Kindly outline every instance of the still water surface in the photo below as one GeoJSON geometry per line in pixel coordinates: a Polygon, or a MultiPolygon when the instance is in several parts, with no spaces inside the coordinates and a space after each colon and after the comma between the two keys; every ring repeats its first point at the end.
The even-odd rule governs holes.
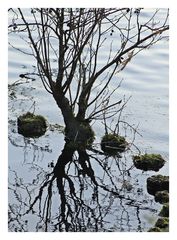
{"type": "MultiPolygon", "coordinates": [[[[9,95],[13,90],[16,96],[9,96],[9,221],[9,231],[147,231],[156,221],[161,205],[154,202],[153,197],[146,192],[146,180],[148,176],[155,174],[155,172],[143,172],[134,168],[131,157],[133,153],[137,153],[136,149],[127,152],[119,158],[107,157],[88,151],[89,160],[94,172],[94,177],[108,189],[117,188],[123,197],[119,198],[110,191],[106,191],[102,188],[93,187],[93,177],[84,177],[76,174],[78,154],[74,154],[74,159],[68,166],[68,175],[75,184],[76,195],[70,191],[69,181],[64,182],[66,189],[64,195],[58,194],[58,189],[55,181],[52,182],[51,196],[47,187],[41,188],[47,180],[51,180],[50,175],[64,147],[64,137],[62,132],[49,126],[45,135],[37,139],[25,138],[17,133],[16,120],[19,115],[27,111],[34,110],[34,100],[35,102],[35,113],[40,114],[47,118],[48,124],[58,124],[63,125],[63,119],[53,99],[44,89],[39,79],[18,85],[9,91],[9,95]],[[38,199],[31,210],[30,207],[38,195],[38,199]],[[65,216],[63,217],[62,206],[65,205],[65,216]],[[62,201],[61,196],[65,196],[65,200],[62,201]],[[107,169],[108,175],[103,170],[107,169]]],[[[139,132],[142,136],[136,135],[135,143],[142,153],[160,153],[167,161],[166,165],[158,172],[168,176],[168,81],[168,42],[162,41],[150,49],[142,52],[134,58],[119,76],[119,81],[123,79],[121,86],[117,91],[117,97],[120,98],[132,96],[122,114],[122,119],[133,125],[138,125],[139,132]]],[[[20,74],[35,71],[35,63],[31,58],[20,53],[9,46],[9,85],[18,80],[20,74]]],[[[92,127],[96,133],[95,145],[99,149],[99,142],[104,133],[103,125],[99,121],[94,123],[92,127]]],[[[27,50],[26,46],[18,40],[17,35],[12,35],[10,41],[17,42],[21,49],[27,50]]],[[[131,138],[130,132],[127,132],[127,138],[131,138]]],[[[116,87],[112,84],[112,88],[116,87]]]]}

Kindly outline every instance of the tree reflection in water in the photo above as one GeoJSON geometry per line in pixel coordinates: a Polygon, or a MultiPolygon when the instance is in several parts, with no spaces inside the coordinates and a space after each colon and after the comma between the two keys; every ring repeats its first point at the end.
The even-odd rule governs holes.
{"type": "Polygon", "coordinates": [[[17,172],[10,170],[14,175],[14,179],[15,183],[9,183],[10,194],[14,194],[16,201],[9,205],[9,231],[72,231],[76,232],[91,231],[143,231],[147,226],[141,222],[140,211],[157,212],[150,204],[146,196],[139,187],[139,183],[137,177],[131,175],[133,169],[132,162],[126,160],[126,155],[111,157],[106,156],[98,152],[96,153],[90,150],[82,149],[78,150],[70,147],[70,145],[66,143],[62,152],[58,159],[56,164],[49,174],[33,162],[32,169],[37,171],[36,178],[29,183],[24,183],[24,180],[18,176],[17,172]]]}

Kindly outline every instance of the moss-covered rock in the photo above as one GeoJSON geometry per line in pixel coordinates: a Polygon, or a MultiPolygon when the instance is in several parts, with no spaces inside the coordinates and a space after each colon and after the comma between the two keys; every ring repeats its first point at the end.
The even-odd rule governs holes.
{"type": "Polygon", "coordinates": [[[164,204],[159,214],[159,216],[164,217],[169,217],[169,203],[165,203],[167,204],[164,204]]]}
{"type": "Polygon", "coordinates": [[[155,201],[161,203],[161,204],[169,202],[169,194],[167,190],[163,190],[165,191],[159,191],[155,193],[155,201]]]}
{"type": "Polygon", "coordinates": [[[94,141],[95,137],[95,134],[91,127],[88,123],[82,122],[81,124],[80,122],[79,131],[79,140],[81,144],[85,145],[85,147],[88,147],[92,145],[94,141]]]}
{"type": "Polygon", "coordinates": [[[18,117],[17,122],[18,129],[18,133],[21,134],[26,137],[39,137],[43,135],[46,131],[47,127],[45,118],[43,116],[39,115],[34,115],[33,113],[27,112],[26,114],[22,114],[24,115],[18,117]]]}
{"type": "Polygon", "coordinates": [[[116,155],[114,154],[119,153],[125,151],[126,148],[128,144],[125,139],[125,138],[119,135],[115,134],[108,134],[104,135],[101,141],[101,149],[106,153],[112,155],[116,155]]]}
{"type": "Polygon", "coordinates": [[[67,128],[66,126],[65,131],[65,140],[68,144],[68,148],[69,147],[73,149],[83,149],[90,148],[94,142],[95,136],[94,132],[89,124],[90,123],[82,122],[75,121],[73,124],[74,125],[67,128]]]}
{"type": "Polygon", "coordinates": [[[156,221],[155,226],[156,227],[160,228],[161,229],[167,229],[169,226],[169,218],[165,217],[161,218],[160,218],[156,221]]]}
{"type": "Polygon", "coordinates": [[[165,161],[160,154],[143,154],[145,155],[133,156],[133,161],[136,168],[146,171],[151,170],[155,171],[159,171],[159,169],[163,167],[165,163],[165,161]]]}
{"type": "Polygon", "coordinates": [[[161,229],[158,227],[153,227],[149,229],[148,232],[161,232],[161,229]]]}
{"type": "Polygon", "coordinates": [[[147,190],[149,194],[155,195],[155,193],[159,191],[163,191],[165,190],[169,191],[169,178],[168,176],[164,176],[159,174],[160,175],[154,175],[148,178],[147,179],[147,190]]]}

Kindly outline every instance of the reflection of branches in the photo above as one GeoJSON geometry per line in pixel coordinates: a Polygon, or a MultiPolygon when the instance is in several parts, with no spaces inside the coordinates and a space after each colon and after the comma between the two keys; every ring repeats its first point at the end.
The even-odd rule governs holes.
{"type": "MultiPolygon", "coordinates": [[[[22,227],[24,219],[32,214],[38,219],[36,223],[36,231],[99,231],[110,230],[108,220],[106,220],[117,204],[120,204],[120,209],[116,207],[116,211],[121,211],[124,218],[127,214],[127,225],[131,218],[131,213],[126,206],[141,210],[155,211],[148,206],[144,206],[142,201],[136,199],[136,192],[124,187],[128,176],[130,180],[130,172],[132,168],[125,163],[120,157],[111,158],[102,156],[99,160],[96,154],[88,154],[85,149],[74,149],[68,144],[66,144],[52,172],[48,174],[44,172],[39,178],[43,179],[39,187],[39,179],[29,184],[24,184],[13,170],[15,185],[10,182],[9,186],[15,197],[18,204],[9,205],[9,229],[13,229],[15,225],[19,225],[17,230],[25,231],[26,227],[22,227]],[[24,191],[26,191],[27,195],[24,200],[24,191]],[[31,196],[35,194],[35,198],[31,196]],[[122,164],[123,168],[119,165],[122,164]]],[[[111,231],[116,231],[121,225],[111,231]]]]}
{"type": "Polygon", "coordinates": [[[121,229],[122,232],[125,224],[124,225],[124,221],[126,221],[126,224],[129,228],[130,230],[130,218],[129,214],[124,205],[122,201],[121,199],[120,204],[123,209],[123,210],[120,217],[121,229]]]}

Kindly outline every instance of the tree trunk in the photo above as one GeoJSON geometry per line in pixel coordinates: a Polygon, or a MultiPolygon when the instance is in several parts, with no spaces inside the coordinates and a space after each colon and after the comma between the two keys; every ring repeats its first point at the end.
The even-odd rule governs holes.
{"type": "Polygon", "coordinates": [[[55,99],[57,104],[61,111],[63,116],[66,128],[65,129],[65,138],[66,142],[72,142],[75,146],[73,147],[83,147],[81,146],[87,147],[93,143],[94,137],[94,133],[89,123],[84,120],[86,119],[75,117],[74,115],[71,107],[70,106],[68,99],[57,91],[57,94],[56,91],[54,95],[53,95],[55,99]]]}

